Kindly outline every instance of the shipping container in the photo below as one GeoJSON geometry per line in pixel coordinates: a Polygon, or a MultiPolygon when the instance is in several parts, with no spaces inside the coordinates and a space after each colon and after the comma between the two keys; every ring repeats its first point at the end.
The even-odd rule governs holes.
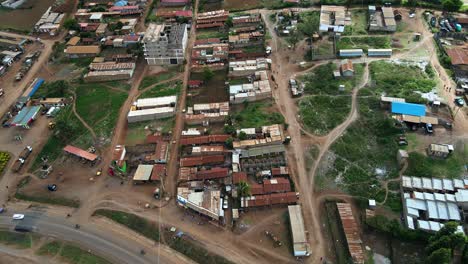
{"type": "Polygon", "coordinates": [[[368,56],[371,57],[391,57],[392,55],[392,49],[368,49],[368,56]]]}
{"type": "Polygon", "coordinates": [[[363,50],[361,49],[343,49],[339,50],[339,56],[342,57],[359,57],[363,56],[363,50]]]}

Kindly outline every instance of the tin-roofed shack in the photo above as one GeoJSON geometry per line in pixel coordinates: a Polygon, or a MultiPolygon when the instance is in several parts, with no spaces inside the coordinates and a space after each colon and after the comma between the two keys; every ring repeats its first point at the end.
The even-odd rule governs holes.
{"type": "Polygon", "coordinates": [[[289,205],[288,209],[290,221],[290,225],[293,243],[293,252],[295,257],[309,256],[311,252],[310,246],[307,240],[303,217],[302,214],[302,209],[300,205],[289,205]]]}
{"type": "Polygon", "coordinates": [[[98,159],[98,156],[92,153],[90,153],[86,151],[71,145],[67,145],[63,150],[67,153],[68,153],[83,159],[87,161],[94,162],[98,159]]]}
{"type": "Polygon", "coordinates": [[[177,190],[177,200],[178,204],[184,207],[189,208],[193,210],[209,217],[215,220],[219,220],[222,209],[221,199],[219,190],[207,190],[200,192],[195,191],[190,189],[186,187],[179,187],[177,190]]]}
{"type": "Polygon", "coordinates": [[[151,177],[153,169],[153,165],[139,164],[141,165],[138,165],[137,169],[133,177],[133,180],[134,184],[141,183],[145,183],[149,181],[151,177]]]}
{"type": "Polygon", "coordinates": [[[348,248],[354,263],[359,263],[363,264],[365,261],[364,253],[362,247],[362,241],[359,234],[359,230],[355,219],[353,215],[351,206],[347,203],[336,203],[343,228],[348,246],[348,248]]]}

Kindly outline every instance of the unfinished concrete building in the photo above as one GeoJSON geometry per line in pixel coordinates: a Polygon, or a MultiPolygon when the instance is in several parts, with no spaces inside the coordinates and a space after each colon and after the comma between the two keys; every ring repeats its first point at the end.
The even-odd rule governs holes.
{"type": "Polygon", "coordinates": [[[149,65],[161,65],[182,64],[185,57],[185,53],[188,37],[186,24],[150,24],[142,41],[144,48],[144,55],[146,60],[149,65]]]}

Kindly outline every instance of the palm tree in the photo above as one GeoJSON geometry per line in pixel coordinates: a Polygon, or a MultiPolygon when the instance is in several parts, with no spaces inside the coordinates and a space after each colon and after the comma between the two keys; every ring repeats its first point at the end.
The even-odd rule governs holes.
{"type": "Polygon", "coordinates": [[[238,183],[238,193],[240,197],[245,197],[250,196],[250,185],[246,182],[242,181],[238,183]]]}

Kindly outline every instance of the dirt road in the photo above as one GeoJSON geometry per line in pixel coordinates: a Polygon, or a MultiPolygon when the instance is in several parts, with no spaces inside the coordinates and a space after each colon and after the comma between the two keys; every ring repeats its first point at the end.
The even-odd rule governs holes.
{"type": "MultiPolygon", "coordinates": [[[[20,82],[15,82],[14,77],[17,73],[12,71],[7,73],[6,76],[1,77],[1,88],[4,88],[5,94],[0,98],[1,102],[0,107],[0,115],[4,116],[3,115],[9,108],[17,99],[26,88],[29,83],[36,77],[36,73],[45,65],[49,58],[52,51],[54,40],[41,40],[41,42],[45,47],[38,47],[42,52],[39,58],[33,65],[27,74],[23,78],[20,82]]],[[[35,41],[35,38],[29,36],[0,31],[0,36],[5,36],[9,37],[22,38],[30,39],[35,41]]],[[[14,63],[19,64],[19,61],[14,63]]]]}
{"type": "MultiPolygon", "coordinates": [[[[181,93],[180,93],[176,116],[175,125],[173,129],[173,135],[170,154],[167,170],[167,176],[165,182],[165,195],[170,197],[176,194],[176,187],[178,179],[178,164],[179,146],[181,134],[184,127],[184,116],[183,111],[186,106],[187,86],[190,76],[191,58],[192,48],[196,39],[196,20],[194,19],[189,33],[189,37],[186,50],[186,62],[181,93]]],[[[195,0],[194,11],[193,17],[196,18],[198,13],[199,0],[195,0]]]]}

